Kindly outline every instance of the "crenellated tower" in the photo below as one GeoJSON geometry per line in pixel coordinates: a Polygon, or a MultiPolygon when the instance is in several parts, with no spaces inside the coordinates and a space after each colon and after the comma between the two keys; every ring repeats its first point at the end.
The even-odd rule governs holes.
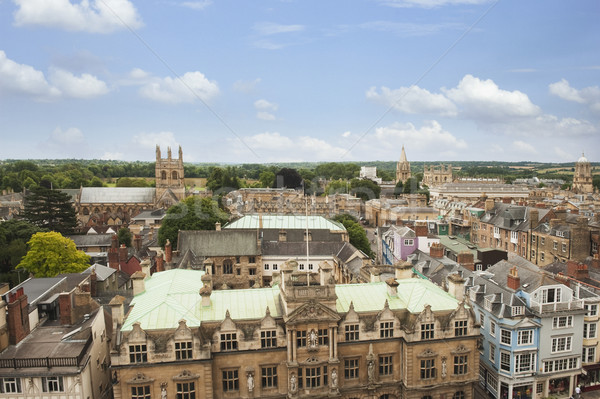
{"type": "Polygon", "coordinates": [[[167,159],[162,158],[160,148],[157,144],[156,149],[156,164],[155,168],[156,192],[157,205],[161,207],[168,207],[184,199],[185,195],[185,190],[184,171],[182,149],[179,145],[178,158],[173,159],[170,146],[168,149],[167,159]]]}

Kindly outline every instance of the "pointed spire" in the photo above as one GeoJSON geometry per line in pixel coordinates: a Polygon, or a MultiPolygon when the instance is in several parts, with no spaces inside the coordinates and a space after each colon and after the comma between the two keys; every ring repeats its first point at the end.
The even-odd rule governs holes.
{"type": "Polygon", "coordinates": [[[351,301],[349,308],[349,310],[352,310],[353,312],[354,308],[353,301],[351,301]]]}
{"type": "Polygon", "coordinates": [[[265,311],[266,316],[270,316],[271,315],[270,310],[268,305],[266,308],[266,313],[265,311]]]}
{"type": "Polygon", "coordinates": [[[227,308],[225,318],[230,318],[230,313],[228,309],[227,308]]]}
{"type": "Polygon", "coordinates": [[[404,146],[403,144],[402,148],[400,160],[400,162],[407,162],[407,159],[404,147],[404,146]]]}
{"type": "Polygon", "coordinates": [[[387,299],[385,300],[384,309],[389,309],[389,304],[387,299]]]}

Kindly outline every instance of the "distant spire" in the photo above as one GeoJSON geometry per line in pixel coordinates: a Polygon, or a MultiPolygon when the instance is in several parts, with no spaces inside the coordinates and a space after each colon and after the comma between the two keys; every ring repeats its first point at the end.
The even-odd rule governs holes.
{"type": "Polygon", "coordinates": [[[407,162],[407,159],[404,147],[404,146],[403,144],[402,148],[400,160],[400,162],[407,162]]]}

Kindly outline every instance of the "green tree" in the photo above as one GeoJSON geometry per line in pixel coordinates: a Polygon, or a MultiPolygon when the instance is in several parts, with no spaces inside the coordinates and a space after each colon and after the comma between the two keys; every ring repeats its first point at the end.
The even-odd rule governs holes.
{"type": "Polygon", "coordinates": [[[302,187],[303,182],[302,178],[296,169],[288,168],[283,168],[278,171],[275,177],[273,188],[292,188],[294,189],[302,187]]]}
{"type": "Polygon", "coordinates": [[[348,193],[349,189],[349,182],[345,180],[339,179],[337,180],[332,180],[327,186],[325,190],[326,195],[331,195],[337,193],[348,193]]]}
{"type": "Polygon", "coordinates": [[[62,234],[71,234],[76,226],[77,222],[75,211],[72,205],[70,196],[62,191],[50,189],[42,186],[32,188],[31,193],[26,196],[23,217],[24,219],[41,228],[58,232],[62,234]]]}
{"type": "Polygon", "coordinates": [[[123,227],[119,229],[117,233],[119,244],[123,244],[127,247],[131,247],[132,239],[132,235],[131,231],[127,228],[123,227]]]}
{"type": "Polygon", "coordinates": [[[394,195],[399,195],[403,193],[403,189],[404,183],[400,179],[396,184],[394,190],[394,195]]]}
{"type": "Polygon", "coordinates": [[[272,186],[275,180],[275,175],[273,172],[266,170],[268,171],[263,171],[259,176],[259,180],[261,184],[261,187],[263,187],[267,188],[272,186]]]}
{"type": "Polygon", "coordinates": [[[406,194],[413,194],[418,192],[420,188],[418,180],[414,177],[409,177],[406,181],[403,186],[403,193],[406,194]]]}
{"type": "Polygon", "coordinates": [[[26,243],[30,240],[32,235],[41,231],[37,226],[23,220],[13,219],[0,224],[0,272],[7,273],[12,271],[25,255],[27,251],[26,243]]]}
{"type": "Polygon", "coordinates": [[[372,199],[379,198],[381,192],[381,188],[374,182],[368,179],[352,179],[350,183],[351,189],[351,193],[360,198],[364,201],[367,201],[372,199]]]}
{"type": "Polygon", "coordinates": [[[53,277],[63,273],[79,273],[85,270],[89,265],[90,257],[83,252],[77,250],[73,241],[64,237],[59,232],[39,232],[34,234],[28,243],[29,250],[25,256],[17,266],[19,268],[25,269],[36,277],[53,277]]]}
{"type": "Polygon", "coordinates": [[[178,234],[179,230],[214,230],[217,222],[223,224],[227,222],[229,215],[220,209],[216,201],[211,198],[188,197],[183,201],[169,208],[166,216],[163,220],[158,233],[158,242],[163,248],[168,238],[173,246],[177,247],[178,234]]]}
{"type": "Polygon", "coordinates": [[[346,214],[340,214],[333,219],[341,223],[342,223],[348,232],[349,240],[352,245],[363,252],[368,256],[372,258],[375,257],[367,237],[366,232],[362,226],[358,222],[355,218],[350,215],[346,214]]]}

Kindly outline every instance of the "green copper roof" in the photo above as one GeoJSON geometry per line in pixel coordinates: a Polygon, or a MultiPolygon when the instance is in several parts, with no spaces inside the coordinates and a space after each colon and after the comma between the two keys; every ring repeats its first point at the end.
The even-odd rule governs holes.
{"type": "Polygon", "coordinates": [[[247,215],[225,226],[224,229],[258,229],[261,224],[263,229],[306,229],[308,223],[308,229],[326,229],[334,231],[345,231],[345,227],[341,223],[330,220],[320,216],[310,216],[298,215],[247,215]]]}

